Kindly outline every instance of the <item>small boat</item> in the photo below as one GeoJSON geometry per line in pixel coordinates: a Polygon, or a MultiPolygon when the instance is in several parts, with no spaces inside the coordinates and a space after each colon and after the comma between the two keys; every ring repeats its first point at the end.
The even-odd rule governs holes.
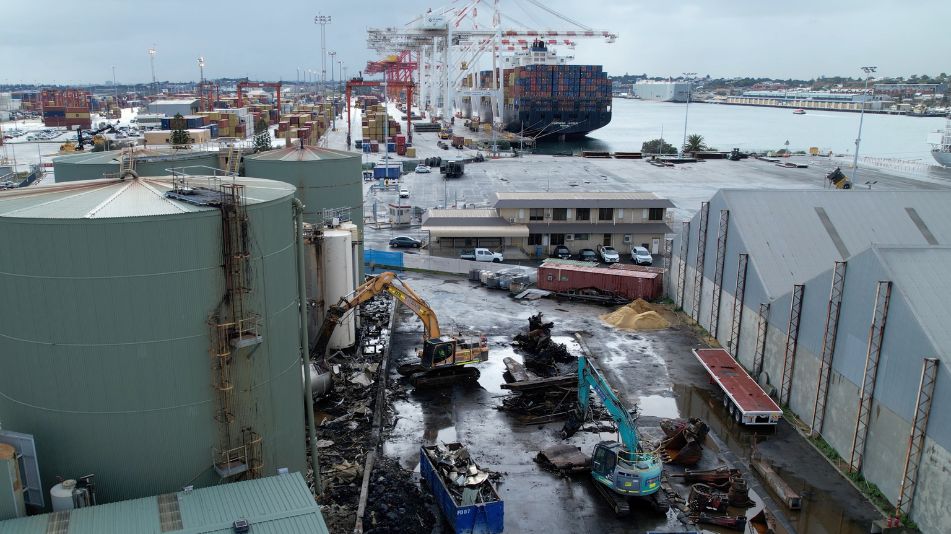
{"type": "Polygon", "coordinates": [[[803,115],[807,113],[806,112],[804,109],[800,108],[793,111],[793,114],[799,115],[803,115]]]}

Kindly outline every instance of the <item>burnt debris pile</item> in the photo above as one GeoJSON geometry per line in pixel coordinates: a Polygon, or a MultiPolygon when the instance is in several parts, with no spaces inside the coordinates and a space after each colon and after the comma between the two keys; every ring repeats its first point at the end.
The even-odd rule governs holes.
{"type": "Polygon", "coordinates": [[[526,368],[541,377],[550,377],[558,375],[575,373],[577,358],[571,355],[564,344],[553,342],[551,336],[551,331],[554,326],[554,322],[544,322],[542,311],[529,317],[529,326],[527,331],[517,334],[512,343],[524,352],[526,368]]]}

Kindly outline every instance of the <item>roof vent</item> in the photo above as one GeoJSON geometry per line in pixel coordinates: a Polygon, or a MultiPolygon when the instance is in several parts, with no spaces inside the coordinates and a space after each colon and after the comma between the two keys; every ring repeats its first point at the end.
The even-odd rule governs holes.
{"type": "Polygon", "coordinates": [[[232,526],[235,533],[238,534],[248,533],[250,530],[250,523],[245,519],[241,519],[234,521],[232,526]]]}

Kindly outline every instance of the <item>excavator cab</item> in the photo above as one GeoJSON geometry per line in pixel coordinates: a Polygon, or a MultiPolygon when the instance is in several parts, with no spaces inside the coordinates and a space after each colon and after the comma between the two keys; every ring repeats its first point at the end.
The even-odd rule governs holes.
{"type": "Polygon", "coordinates": [[[655,455],[647,453],[632,453],[623,449],[622,444],[612,441],[604,441],[596,445],[592,460],[592,475],[596,481],[606,486],[615,492],[630,496],[647,496],[657,492],[660,486],[662,467],[655,455]]]}
{"type": "Polygon", "coordinates": [[[826,178],[831,182],[833,186],[839,189],[852,189],[852,183],[839,167],[834,169],[834,170],[827,174],[826,178]]]}
{"type": "Polygon", "coordinates": [[[421,365],[426,368],[430,368],[439,366],[455,356],[457,343],[455,339],[434,338],[425,341],[421,357],[421,365]]]}

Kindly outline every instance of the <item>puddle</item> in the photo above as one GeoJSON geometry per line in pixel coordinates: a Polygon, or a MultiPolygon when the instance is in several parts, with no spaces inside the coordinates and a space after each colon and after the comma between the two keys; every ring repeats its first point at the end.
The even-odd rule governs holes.
{"type": "Polygon", "coordinates": [[[677,418],[681,415],[677,405],[677,399],[673,397],[667,397],[659,395],[646,395],[639,398],[637,402],[640,415],[662,418],[677,418]]]}

